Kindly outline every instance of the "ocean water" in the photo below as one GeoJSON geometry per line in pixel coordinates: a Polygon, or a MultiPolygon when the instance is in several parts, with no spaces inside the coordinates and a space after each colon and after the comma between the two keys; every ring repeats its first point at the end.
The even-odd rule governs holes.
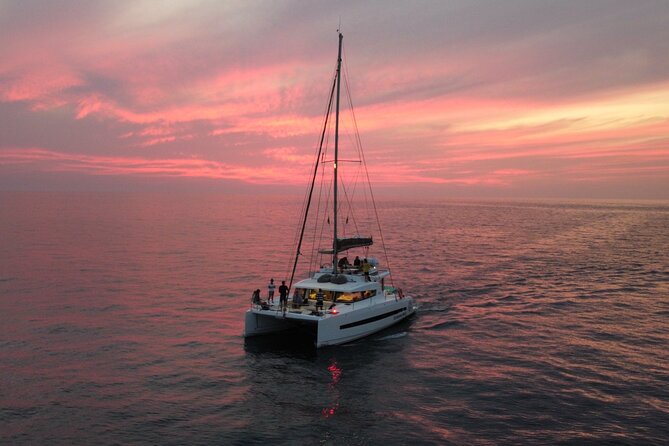
{"type": "Polygon", "coordinates": [[[396,283],[419,301],[416,317],[362,341],[316,351],[278,335],[244,341],[240,333],[252,290],[286,271],[300,202],[280,197],[229,197],[218,195],[91,193],[4,193],[0,193],[0,443],[9,445],[172,444],[458,445],[667,444],[669,427],[669,204],[645,202],[423,201],[381,200],[378,205],[396,283]]]}

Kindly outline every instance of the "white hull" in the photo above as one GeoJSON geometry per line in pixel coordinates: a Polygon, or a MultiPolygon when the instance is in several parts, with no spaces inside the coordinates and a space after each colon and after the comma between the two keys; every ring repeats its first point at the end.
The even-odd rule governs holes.
{"type": "Polygon", "coordinates": [[[248,337],[280,332],[298,326],[303,326],[313,333],[315,347],[321,347],[346,343],[370,335],[386,328],[412,315],[415,311],[415,303],[412,297],[406,297],[402,299],[384,299],[380,298],[345,306],[336,305],[340,311],[334,314],[326,311],[318,315],[311,314],[311,309],[294,312],[289,311],[283,312],[279,307],[273,307],[265,310],[255,307],[246,311],[244,336],[248,337]]]}

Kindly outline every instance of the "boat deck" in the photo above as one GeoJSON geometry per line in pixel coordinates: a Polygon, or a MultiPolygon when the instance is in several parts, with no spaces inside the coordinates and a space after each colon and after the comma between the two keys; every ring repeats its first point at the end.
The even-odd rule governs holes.
{"type": "MultiPolygon", "coordinates": [[[[290,315],[317,316],[321,317],[332,314],[333,315],[344,313],[365,305],[373,305],[373,302],[377,303],[381,300],[397,300],[401,298],[397,293],[391,292],[385,292],[382,296],[378,296],[353,302],[335,302],[334,307],[332,301],[324,301],[322,309],[317,308],[315,300],[311,299],[299,306],[293,305],[292,299],[289,299],[288,304],[285,310],[286,315],[290,315]]],[[[275,297],[274,302],[269,302],[262,301],[261,305],[253,304],[251,309],[261,312],[274,313],[283,315],[284,311],[281,306],[278,297],[275,297]]]]}

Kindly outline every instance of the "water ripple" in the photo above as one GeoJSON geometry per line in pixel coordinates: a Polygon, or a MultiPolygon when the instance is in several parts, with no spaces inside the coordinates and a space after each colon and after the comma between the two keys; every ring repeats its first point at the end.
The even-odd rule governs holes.
{"type": "Polygon", "coordinates": [[[296,333],[242,340],[242,317],[252,290],[286,270],[284,253],[300,203],[212,196],[182,197],[147,195],[37,195],[17,201],[0,219],[0,231],[8,235],[2,256],[0,362],[0,444],[324,444],[328,445],[463,444],[664,444],[669,436],[669,325],[669,258],[669,206],[656,204],[497,202],[382,202],[379,207],[393,260],[395,281],[419,300],[417,316],[375,336],[340,347],[316,350],[296,333]]]}

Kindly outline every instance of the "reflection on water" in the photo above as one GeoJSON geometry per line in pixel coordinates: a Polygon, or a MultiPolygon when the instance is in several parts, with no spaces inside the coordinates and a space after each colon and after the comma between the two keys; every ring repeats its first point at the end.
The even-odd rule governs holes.
{"type": "Polygon", "coordinates": [[[322,409],[322,415],[326,418],[333,416],[336,412],[339,407],[339,400],[340,396],[337,387],[337,385],[341,376],[342,370],[340,367],[338,367],[336,359],[332,358],[330,360],[330,365],[328,366],[328,370],[331,374],[331,381],[328,385],[329,390],[333,395],[333,403],[328,407],[322,409]]]}

